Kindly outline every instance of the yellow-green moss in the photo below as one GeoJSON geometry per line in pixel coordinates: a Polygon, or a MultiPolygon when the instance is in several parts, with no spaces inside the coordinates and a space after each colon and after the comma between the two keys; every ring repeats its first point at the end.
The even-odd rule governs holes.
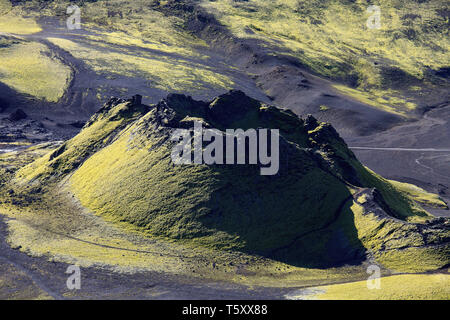
{"type": "Polygon", "coordinates": [[[363,182],[366,185],[376,188],[381,194],[384,200],[393,210],[396,215],[396,217],[410,222],[425,222],[430,220],[433,216],[416,203],[412,197],[407,193],[403,192],[403,190],[398,188],[389,181],[366,167],[362,168],[361,164],[356,164],[357,169],[359,166],[358,173],[359,177],[363,182]]]}
{"type": "MultiPolygon", "coordinates": [[[[382,110],[384,110],[394,114],[402,115],[404,114],[396,110],[393,105],[389,104],[389,101],[383,98],[378,97],[371,92],[367,92],[360,90],[347,87],[349,86],[335,84],[333,87],[342,93],[356,100],[382,110]]],[[[381,92],[380,95],[384,95],[381,92]]]]}
{"type": "Polygon", "coordinates": [[[434,274],[430,275],[398,275],[380,278],[380,289],[368,289],[367,285],[367,281],[363,281],[311,288],[312,295],[300,295],[296,297],[295,294],[292,298],[331,300],[446,300],[450,299],[450,276],[446,274],[434,274]]]}
{"type": "Polygon", "coordinates": [[[297,233],[301,233],[331,218],[340,203],[349,193],[346,187],[331,177],[318,170],[306,173],[288,188],[267,180],[265,190],[258,190],[263,203],[257,213],[242,199],[239,205],[231,198],[250,196],[254,193],[252,189],[254,178],[253,170],[242,169],[240,178],[236,179],[237,168],[221,168],[205,166],[173,166],[169,157],[170,151],[166,145],[151,148],[159,142],[150,138],[140,147],[133,146],[133,133],[146,123],[148,114],[136,124],[121,134],[120,138],[88,159],[75,173],[71,179],[71,188],[83,205],[112,221],[124,221],[137,226],[143,231],[152,234],[162,235],[180,241],[190,240],[197,244],[225,249],[251,249],[262,252],[281,245],[297,233]],[[273,189],[285,188],[284,197],[290,199],[290,208],[284,207],[284,221],[279,221],[274,214],[276,193],[273,189]],[[214,202],[220,202],[220,208],[225,211],[227,216],[222,218],[221,226],[215,226],[213,221],[208,221],[212,214],[206,214],[215,206],[214,202]],[[333,189],[334,193],[326,192],[313,183],[318,180],[326,181],[328,188],[333,189]],[[243,213],[247,216],[246,220],[253,219],[255,232],[249,232],[243,220],[243,213]],[[277,233],[267,230],[276,223],[287,226],[277,233]],[[228,184],[232,184],[227,188],[234,194],[217,193],[228,184]],[[321,194],[324,200],[318,204],[315,199],[321,194]],[[296,229],[288,230],[288,225],[297,225],[296,229]],[[307,212],[322,212],[315,216],[307,212]],[[268,233],[262,239],[261,232],[268,233]],[[109,201],[112,195],[116,201],[109,201]]]}
{"type": "Polygon", "coordinates": [[[404,183],[392,180],[388,181],[395,186],[399,190],[407,194],[411,197],[416,201],[424,205],[438,208],[447,209],[448,207],[446,203],[436,194],[430,193],[417,186],[408,183],[404,183]]]}
{"type": "Polygon", "coordinates": [[[12,7],[10,0],[0,0],[0,35],[3,33],[15,34],[20,35],[24,35],[36,33],[42,30],[35,20],[31,18],[25,18],[23,12],[20,7],[12,7]]]}
{"type": "MultiPolygon", "coordinates": [[[[169,92],[182,92],[189,91],[193,93],[209,90],[230,89],[234,83],[226,71],[231,67],[225,65],[215,66],[205,62],[209,57],[199,51],[207,48],[207,44],[182,28],[183,22],[181,18],[166,16],[153,8],[158,1],[110,1],[100,0],[93,2],[85,2],[80,5],[82,12],[82,28],[88,31],[89,35],[77,34],[70,34],[76,37],[75,41],[59,38],[52,38],[48,40],[65,50],[69,51],[75,58],[80,59],[95,71],[109,78],[117,76],[139,77],[151,87],[156,88],[169,92]]],[[[18,4],[18,9],[33,17],[48,16],[53,17],[66,17],[66,9],[73,2],[63,0],[47,2],[29,1],[18,4]]],[[[61,23],[66,22],[61,18],[61,23]]]]}
{"type": "Polygon", "coordinates": [[[48,180],[54,172],[60,175],[65,173],[69,173],[84,161],[87,156],[94,152],[100,147],[108,141],[114,131],[133,119],[140,114],[140,111],[129,111],[128,104],[124,103],[115,108],[113,112],[109,115],[112,118],[106,118],[101,115],[96,117],[96,121],[86,128],[83,129],[78,135],[61,146],[56,150],[54,150],[31,164],[19,170],[16,176],[16,181],[20,184],[27,184],[41,177],[48,180]],[[131,112],[126,117],[122,114],[127,112],[131,112]],[[55,153],[59,151],[60,154],[56,158],[55,153]]]}
{"type": "Polygon", "coordinates": [[[0,71],[1,77],[0,81],[20,92],[31,95],[40,99],[44,99],[51,102],[56,102],[62,97],[71,78],[71,69],[52,56],[50,52],[46,46],[41,43],[9,40],[5,41],[6,46],[0,48],[0,71]]]}
{"type": "MultiPolygon", "coordinates": [[[[48,253],[63,260],[78,259],[87,263],[98,261],[134,268],[154,258],[159,269],[168,261],[154,256],[162,244],[165,251],[197,253],[223,255],[227,272],[234,269],[235,260],[257,254],[278,260],[284,270],[288,263],[301,268],[331,266],[349,257],[363,263],[365,248],[377,262],[394,271],[419,272],[437,269],[448,264],[448,248],[441,241],[450,235],[444,230],[429,230],[426,239],[422,236],[418,225],[405,221],[424,222],[432,218],[406,194],[359,163],[330,125],[322,123],[307,132],[303,122],[290,112],[249,101],[250,110],[231,124],[239,123],[239,127],[277,127],[290,145],[289,164],[278,177],[260,177],[258,166],[241,166],[173,165],[170,156],[172,145],[168,140],[172,129],[161,124],[184,119],[203,119],[214,126],[217,120],[205,113],[206,104],[191,106],[192,100],[186,96],[174,95],[166,99],[165,103],[149,108],[129,102],[108,103],[90,120],[79,134],[45,156],[17,171],[13,183],[7,183],[17,194],[7,196],[1,212],[21,212],[19,219],[8,222],[12,230],[11,241],[41,255],[48,253]],[[79,223],[87,217],[66,204],[67,199],[79,199],[85,208],[120,227],[112,233],[96,226],[91,230],[88,223],[79,223]],[[374,201],[387,209],[380,217],[362,207],[370,200],[370,188],[376,188],[383,200],[374,201]],[[149,253],[126,250],[138,246],[125,235],[131,233],[142,239],[148,238],[149,253]],[[54,193],[62,186],[70,188],[63,200],[56,200],[54,193]],[[357,203],[351,203],[355,192],[366,192],[366,196],[357,196],[357,203]],[[351,186],[345,179],[354,180],[360,187],[351,186]],[[318,152],[311,152],[307,145],[314,145],[318,152]],[[169,113],[176,118],[165,118],[169,113]],[[13,200],[18,200],[19,205],[13,205],[13,200]],[[49,213],[42,212],[43,205],[49,213]],[[114,248],[113,241],[121,248],[114,248]],[[34,193],[37,187],[44,189],[34,193]],[[163,110],[165,105],[172,109],[163,110]]],[[[234,94],[244,98],[235,91],[214,100],[213,110],[233,101],[234,94]]],[[[267,272],[272,274],[275,265],[270,263],[267,272]]]]}
{"type": "Polygon", "coordinates": [[[69,40],[57,38],[49,38],[48,40],[62,48],[68,51],[77,58],[81,59],[99,73],[114,74],[132,77],[139,76],[152,82],[152,86],[163,90],[181,92],[188,90],[201,90],[209,87],[226,89],[231,87],[233,82],[228,77],[215,72],[214,69],[182,59],[178,59],[156,55],[142,53],[139,57],[134,54],[110,49],[108,52],[101,48],[95,49],[95,43],[86,42],[88,45],[79,44],[69,40]],[[115,67],[111,69],[111,63],[114,63],[115,67]]]}
{"type": "Polygon", "coordinates": [[[219,0],[215,1],[201,0],[202,7],[214,14],[219,21],[230,29],[233,34],[241,38],[259,39],[278,52],[283,52],[294,56],[311,69],[319,74],[336,79],[343,79],[348,82],[356,82],[357,90],[353,91],[343,86],[339,88],[372,105],[391,111],[407,112],[410,108],[415,108],[415,102],[411,100],[408,94],[388,91],[392,80],[401,87],[409,82],[419,82],[427,78],[427,68],[437,69],[448,66],[448,49],[450,41],[445,13],[445,4],[438,0],[416,2],[381,0],[374,4],[379,6],[381,11],[381,29],[368,29],[366,23],[371,14],[366,11],[370,4],[364,1],[327,0],[323,1],[299,0],[276,0],[269,1],[253,0],[245,1],[219,0]],[[393,70],[401,79],[388,73],[393,70]]]}
{"type": "MultiPolygon", "coordinates": [[[[400,222],[394,219],[383,219],[378,217],[373,213],[364,211],[363,207],[359,204],[353,203],[351,209],[353,213],[355,226],[360,240],[364,246],[375,259],[385,267],[396,272],[421,272],[438,269],[447,265],[449,261],[450,246],[445,244],[441,246],[436,245],[432,246],[427,246],[422,236],[417,233],[414,225],[406,224],[400,222]]],[[[450,232],[446,232],[447,238],[450,232]]]]}

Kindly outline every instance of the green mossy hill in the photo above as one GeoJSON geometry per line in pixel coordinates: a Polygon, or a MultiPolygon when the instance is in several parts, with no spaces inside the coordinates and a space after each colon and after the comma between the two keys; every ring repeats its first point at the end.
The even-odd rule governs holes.
{"type": "MultiPolygon", "coordinates": [[[[368,199],[395,221],[395,227],[410,225],[415,221],[425,229],[431,217],[412,200],[386,180],[362,166],[330,124],[317,122],[311,115],[303,120],[290,111],[263,104],[238,91],[231,91],[209,102],[196,101],[184,95],[170,95],[159,103],[149,107],[138,105],[132,101],[111,100],[90,120],[78,135],[53,152],[18,171],[15,180],[23,186],[26,182],[48,186],[68,175],[71,190],[85,207],[109,220],[153,236],[158,236],[192,245],[254,253],[303,266],[320,267],[364,260],[367,250],[379,250],[377,241],[383,241],[383,235],[379,235],[380,226],[376,222],[364,224],[364,233],[360,232],[357,222],[360,214],[370,214],[363,210],[354,210],[355,193],[376,187],[378,199],[368,199]],[[267,176],[260,175],[260,165],[175,165],[171,158],[174,142],[169,138],[177,128],[193,128],[194,120],[203,122],[204,126],[222,130],[236,128],[257,128],[280,129],[280,171],[275,175],[267,176]]],[[[412,229],[404,234],[403,249],[414,245],[418,231],[412,229]]],[[[433,255],[433,268],[442,266],[442,254],[433,255]]],[[[435,236],[437,244],[445,240],[445,236],[435,236]]]]}
{"type": "Polygon", "coordinates": [[[62,176],[71,172],[79,166],[90,156],[103,147],[110,143],[121,130],[125,128],[127,124],[137,119],[148,111],[148,106],[133,103],[134,99],[128,100],[118,99],[114,98],[107,103],[96,113],[92,117],[85,125],[81,133],[65,143],[52,152],[34,162],[30,165],[20,170],[17,176],[17,180],[18,184],[43,182],[62,176]]]}

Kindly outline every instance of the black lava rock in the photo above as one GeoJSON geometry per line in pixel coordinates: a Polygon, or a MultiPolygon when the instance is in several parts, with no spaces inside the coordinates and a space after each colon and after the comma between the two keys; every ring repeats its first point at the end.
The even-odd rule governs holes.
{"type": "Polygon", "coordinates": [[[17,121],[27,118],[27,114],[22,110],[20,109],[18,109],[9,115],[9,120],[14,122],[17,121]]]}

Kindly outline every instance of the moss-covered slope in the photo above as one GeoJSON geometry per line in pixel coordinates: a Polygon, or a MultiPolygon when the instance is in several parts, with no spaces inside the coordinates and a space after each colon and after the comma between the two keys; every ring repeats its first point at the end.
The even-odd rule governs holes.
{"type": "Polygon", "coordinates": [[[448,87],[448,74],[449,20],[448,2],[437,0],[386,0],[372,1],[360,0],[356,1],[340,0],[252,0],[244,1],[222,0],[201,0],[199,5],[212,14],[236,36],[240,38],[261,41],[277,55],[284,53],[296,57],[306,67],[323,76],[345,82],[345,85],[334,85],[338,91],[381,109],[408,114],[423,103],[423,97],[427,97],[428,105],[436,89],[448,87]],[[379,26],[373,26],[373,21],[379,21],[379,26]]]}
{"type": "Polygon", "coordinates": [[[111,100],[90,120],[79,134],[55,151],[18,171],[15,178],[16,183],[23,186],[27,184],[50,187],[68,175],[71,189],[84,206],[111,221],[123,223],[142,232],[189,244],[254,253],[303,266],[327,266],[364,260],[368,252],[381,261],[386,254],[414,248],[415,252],[410,261],[414,266],[420,264],[422,250],[427,250],[427,262],[413,270],[438,268],[448,264],[448,225],[444,220],[430,225],[431,216],[391,183],[362,166],[330,124],[318,123],[312,116],[302,120],[289,111],[262,104],[239,91],[231,91],[209,102],[196,101],[183,95],[171,95],[156,105],[147,108],[134,100],[111,100]],[[280,171],[274,176],[261,176],[259,165],[174,165],[171,154],[174,143],[170,138],[175,129],[193,127],[193,120],[203,121],[204,125],[221,130],[236,128],[265,128],[280,129],[280,171]],[[393,238],[400,238],[395,245],[386,246],[393,238]]]}

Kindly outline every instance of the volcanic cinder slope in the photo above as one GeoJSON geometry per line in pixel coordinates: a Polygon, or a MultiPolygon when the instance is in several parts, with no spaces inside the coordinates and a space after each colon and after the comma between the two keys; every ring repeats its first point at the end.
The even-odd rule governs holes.
{"type": "Polygon", "coordinates": [[[183,95],[170,95],[156,105],[146,106],[131,100],[112,99],[91,118],[79,134],[50,153],[18,171],[13,179],[15,192],[28,194],[45,193],[64,179],[83,206],[111,221],[133,226],[143,234],[162,237],[176,242],[222,250],[238,251],[258,255],[304,267],[324,267],[337,266],[347,263],[359,263],[370,257],[397,271],[426,271],[445,267],[449,262],[449,219],[432,217],[405,193],[361,164],[330,124],[317,122],[312,116],[303,120],[290,111],[267,105],[248,97],[240,91],[231,91],[209,102],[196,101],[183,95]],[[271,128],[280,130],[280,172],[274,176],[260,176],[259,165],[175,165],[170,156],[174,143],[169,139],[176,128],[193,128],[193,121],[202,121],[205,126],[223,130],[227,128],[271,128]]]}

